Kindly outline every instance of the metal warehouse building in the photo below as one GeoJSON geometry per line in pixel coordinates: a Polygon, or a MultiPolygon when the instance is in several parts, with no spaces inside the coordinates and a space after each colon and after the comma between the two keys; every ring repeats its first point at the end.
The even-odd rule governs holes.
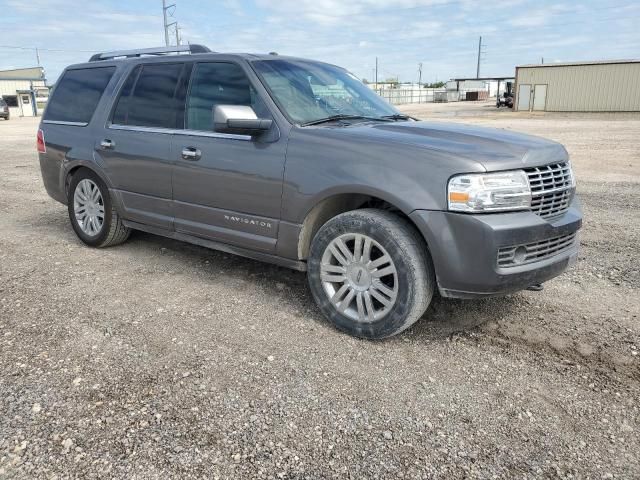
{"type": "Polygon", "coordinates": [[[26,68],[0,71],[0,97],[3,98],[9,107],[12,116],[32,116],[41,115],[48,99],[49,91],[49,87],[47,86],[43,67],[34,67],[32,68],[26,68]]]}
{"type": "Polygon", "coordinates": [[[516,66],[516,102],[515,109],[520,111],[593,112],[623,112],[640,111],[640,60],[621,60],[617,61],[583,62],[516,66]]]}

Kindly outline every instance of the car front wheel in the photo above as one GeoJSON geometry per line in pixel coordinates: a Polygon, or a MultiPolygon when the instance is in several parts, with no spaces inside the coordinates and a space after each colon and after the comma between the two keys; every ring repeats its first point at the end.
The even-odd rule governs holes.
{"type": "Polygon", "coordinates": [[[408,328],[420,318],[427,308],[433,295],[435,281],[431,260],[424,241],[416,230],[406,219],[387,211],[372,209],[363,209],[344,213],[335,217],[322,226],[313,239],[308,260],[308,281],[314,298],[325,316],[339,329],[359,337],[375,339],[392,336],[408,328]]]}

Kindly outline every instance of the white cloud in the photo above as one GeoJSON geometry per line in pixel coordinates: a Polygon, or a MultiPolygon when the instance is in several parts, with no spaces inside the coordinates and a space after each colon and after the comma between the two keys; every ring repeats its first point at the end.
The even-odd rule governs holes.
{"type": "MultiPolygon", "coordinates": [[[[208,0],[177,0],[175,18],[180,22],[183,38],[195,43],[202,43],[217,51],[277,52],[284,54],[313,58],[344,66],[360,77],[370,77],[378,56],[382,76],[399,75],[401,79],[416,80],[418,61],[423,63],[423,81],[475,74],[477,39],[480,34],[487,45],[482,72],[488,75],[509,74],[517,64],[539,61],[539,57],[573,59],[636,56],[640,35],[633,18],[639,10],[615,9],[619,18],[605,23],[599,18],[606,13],[589,4],[555,3],[551,0],[511,0],[508,8],[495,8],[470,0],[222,0],[214,3],[208,0]]],[[[11,31],[10,44],[58,49],[102,51],[160,45],[164,43],[160,2],[156,0],[84,2],[80,6],[73,0],[4,0],[0,30],[11,31]],[[12,28],[19,22],[24,28],[12,28]]],[[[40,52],[51,81],[68,64],[87,60],[89,52],[40,52]]],[[[35,56],[30,51],[0,50],[0,65],[33,66],[35,56]]]]}
{"type": "Polygon", "coordinates": [[[509,22],[510,25],[518,27],[532,27],[545,25],[551,17],[551,15],[549,11],[545,9],[541,9],[539,10],[532,10],[519,15],[512,18],[509,22]]]}

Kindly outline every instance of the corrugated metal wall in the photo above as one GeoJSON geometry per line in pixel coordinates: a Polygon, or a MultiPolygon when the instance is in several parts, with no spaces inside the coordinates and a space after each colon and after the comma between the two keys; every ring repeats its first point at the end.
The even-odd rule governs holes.
{"type": "Polygon", "coordinates": [[[608,64],[537,67],[521,67],[517,69],[518,74],[517,85],[530,84],[533,92],[535,84],[547,84],[546,103],[545,111],[640,111],[640,63],[619,63],[617,64],[608,64]]]}
{"type": "Polygon", "coordinates": [[[42,84],[43,82],[32,81],[26,80],[8,80],[0,79],[0,95],[16,95],[17,90],[30,90],[32,82],[34,85],[38,84],[42,84]]]}

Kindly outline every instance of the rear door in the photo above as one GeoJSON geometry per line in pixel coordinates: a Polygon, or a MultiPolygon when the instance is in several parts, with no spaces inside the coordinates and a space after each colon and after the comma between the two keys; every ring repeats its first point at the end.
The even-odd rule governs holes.
{"type": "Polygon", "coordinates": [[[174,162],[173,189],[176,230],[216,241],[267,252],[275,250],[279,223],[286,144],[286,139],[280,137],[278,128],[274,121],[271,130],[255,138],[249,136],[217,133],[213,131],[212,110],[215,105],[247,105],[252,107],[259,118],[272,118],[270,111],[257,93],[242,66],[232,62],[200,62],[194,66],[186,104],[186,129],[173,135],[172,152],[174,162]],[[183,155],[183,152],[197,152],[197,157],[183,155]]]}
{"type": "Polygon", "coordinates": [[[132,70],[125,81],[113,109],[111,119],[100,133],[95,144],[96,153],[103,161],[124,208],[124,216],[129,220],[149,225],[172,229],[173,225],[170,145],[171,136],[177,125],[183,124],[184,98],[188,76],[188,66],[183,62],[174,62],[168,63],[152,63],[139,65],[132,70]]]}

